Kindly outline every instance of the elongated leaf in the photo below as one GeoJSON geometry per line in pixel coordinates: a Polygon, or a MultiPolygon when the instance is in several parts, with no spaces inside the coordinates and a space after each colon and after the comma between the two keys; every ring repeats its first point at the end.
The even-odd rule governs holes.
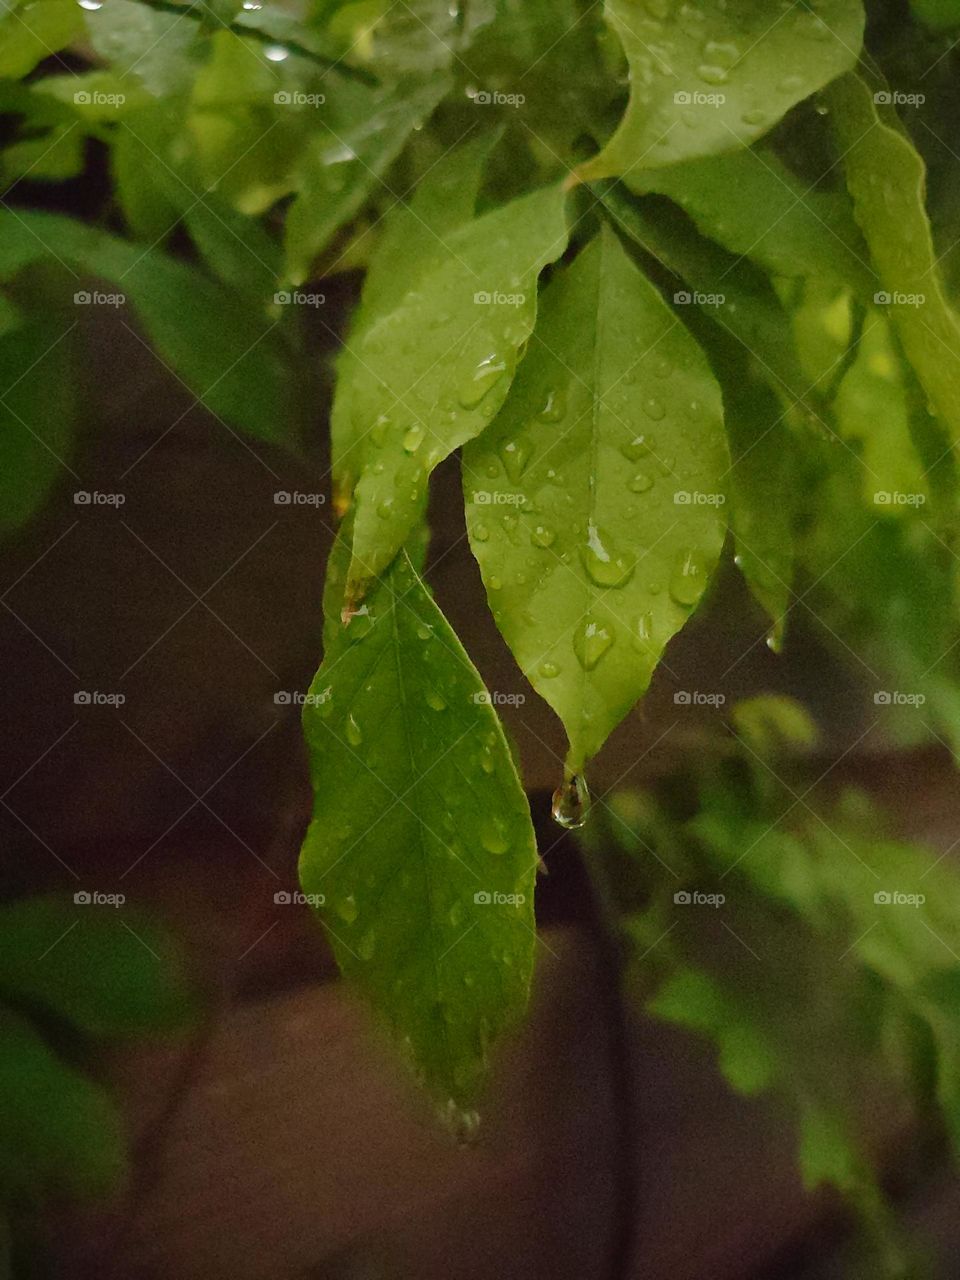
{"type": "Polygon", "coordinates": [[[353,321],[350,337],[338,361],[338,379],[331,417],[332,461],[338,506],[345,508],[362,465],[364,446],[370,443],[370,425],[352,413],[351,391],[366,374],[358,350],[366,330],[397,305],[425,274],[443,264],[447,239],[455,229],[473,218],[483,167],[495,135],[488,134],[463,144],[443,157],[422,180],[409,204],[400,201],[386,217],[366,274],[360,308],[353,321]]]}
{"type": "Polygon", "coordinates": [[[332,637],[303,715],[315,792],[314,818],[301,853],[300,874],[305,893],[324,895],[323,915],[340,965],[391,1024],[432,1093],[461,1105],[471,1101],[482,1076],[489,1041],[522,1012],[526,1001],[534,948],[533,898],[536,852],[527,804],[498,721],[476,671],[403,554],[369,595],[364,612],[332,637]]]}
{"type": "Polygon", "coordinates": [[[877,268],[883,291],[877,298],[886,307],[922,386],[955,443],[960,439],[960,326],[943,293],[925,205],[925,169],[923,160],[897,121],[894,108],[877,102],[875,95],[885,93],[884,83],[865,70],[844,76],[830,91],[831,115],[857,217],[877,268]]]}
{"type": "Polygon", "coordinates": [[[0,1148],[0,1195],[5,1201],[68,1196],[93,1197],[115,1189],[125,1170],[125,1155],[120,1117],[104,1092],[57,1058],[24,1017],[0,1007],[0,1148]]]}
{"type": "Polygon", "coordinates": [[[360,371],[349,392],[356,430],[369,429],[371,443],[355,494],[356,520],[348,594],[353,600],[362,597],[366,582],[390,562],[421,517],[429,474],[440,461],[486,426],[505,399],[521,348],[534,327],[538,273],[564,250],[567,237],[563,190],[552,186],[521,198],[472,221],[447,238],[442,263],[422,278],[418,289],[366,331],[356,348],[360,371]]]}
{"type": "Polygon", "coordinates": [[[87,1033],[98,1036],[126,1036],[173,1030],[185,1026],[194,1012],[194,1000],[184,977],[183,959],[168,936],[144,918],[125,909],[122,918],[117,908],[102,908],[52,897],[21,900],[0,909],[0,992],[19,1001],[40,1005],[87,1033]]]}
{"type": "Polygon", "coordinates": [[[585,180],[626,174],[630,170],[666,166],[691,158],[734,150],[762,136],[792,107],[856,63],[863,37],[864,14],[860,0],[821,0],[814,9],[801,2],[782,9],[761,0],[743,0],[733,5],[724,0],[701,0],[695,7],[656,1],[641,8],[634,0],[606,0],[605,15],[623,44],[630,72],[631,98],[621,124],[602,152],[580,170],[585,180]]]}
{"type": "MultiPolygon", "coordinates": [[[[297,421],[293,412],[294,398],[285,349],[273,331],[276,322],[243,306],[238,298],[195,270],[159,252],[125,242],[101,230],[59,215],[4,209],[0,211],[0,274],[6,279],[34,261],[47,261],[49,256],[80,271],[112,281],[132,303],[159,353],[214,412],[256,438],[290,446],[297,444],[297,421]]],[[[79,287],[79,281],[69,281],[71,293],[79,287]]]]}
{"type": "Polygon", "coordinates": [[[427,85],[409,86],[387,93],[350,82],[340,85],[320,116],[316,137],[305,153],[300,166],[299,193],[287,216],[285,232],[286,270],[293,283],[300,283],[309,275],[311,265],[328,244],[337,229],[356,214],[369,195],[384,192],[395,201],[403,192],[392,192],[383,180],[387,169],[400,152],[414,128],[426,119],[450,86],[445,79],[433,79],[427,85]]]}
{"type": "Polygon", "coordinates": [[[21,327],[17,326],[0,336],[0,532],[9,533],[26,522],[42,505],[56,483],[69,479],[75,411],[71,359],[72,341],[67,325],[48,319],[32,319],[21,327]]]}
{"type": "Polygon", "coordinates": [[[69,0],[36,0],[18,8],[5,6],[3,19],[0,23],[0,76],[19,79],[30,73],[36,65],[71,42],[83,28],[83,11],[69,0]]]}
{"type": "Polygon", "coordinates": [[[496,620],[526,676],[562,718],[570,744],[569,767],[575,771],[594,753],[646,688],[663,649],[699,600],[718,558],[724,535],[722,479],[727,467],[719,389],[701,352],[654,288],[631,262],[607,227],[568,270],[558,274],[545,292],[541,323],[506,404],[488,431],[463,452],[468,529],[496,620]]]}
{"type": "Polygon", "coordinates": [[[737,255],[745,255],[775,275],[830,277],[871,301],[877,286],[866,246],[842,194],[813,190],[793,175],[772,152],[753,148],[725,156],[708,158],[661,171],[628,174],[627,185],[638,194],[654,192],[669,197],[690,215],[703,233],[737,255]]]}
{"type": "Polygon", "coordinates": [[[154,97],[170,96],[188,87],[205,49],[206,41],[197,22],[182,15],[158,10],[134,0],[110,0],[102,5],[82,10],[89,41],[95,53],[114,70],[131,77],[133,85],[139,82],[154,97]]]}

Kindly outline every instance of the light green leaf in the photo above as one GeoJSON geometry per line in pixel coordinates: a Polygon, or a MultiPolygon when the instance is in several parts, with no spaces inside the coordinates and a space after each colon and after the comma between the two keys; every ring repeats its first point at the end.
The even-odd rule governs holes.
{"type": "Polygon", "coordinates": [[[0,335],[0,533],[7,534],[21,526],[41,507],[55,484],[69,477],[75,409],[69,324],[51,319],[33,319],[0,335]]]}
{"type": "Polygon", "coordinates": [[[0,76],[18,80],[29,74],[38,63],[68,45],[82,29],[83,11],[71,0],[36,0],[18,8],[5,7],[6,13],[0,24],[0,76]]]}
{"type": "Polygon", "coordinates": [[[443,264],[447,239],[455,229],[473,218],[484,165],[496,135],[488,134],[465,143],[444,155],[419,183],[410,202],[398,202],[386,217],[368,266],[360,306],[354,318],[350,335],[338,360],[338,376],[331,417],[332,460],[337,506],[342,510],[348,505],[353,486],[362,468],[365,445],[370,444],[370,424],[353,416],[351,391],[366,375],[358,350],[366,331],[389,311],[396,307],[425,274],[443,264]]]}
{"type": "Polygon", "coordinates": [[[667,196],[682,207],[704,234],[738,255],[745,255],[770,272],[788,278],[802,276],[829,277],[852,288],[859,296],[871,299],[877,287],[866,248],[844,195],[812,189],[792,174],[772,152],[756,148],[725,156],[708,158],[656,172],[632,172],[625,183],[638,194],[656,193],[667,196]]]}
{"type": "Polygon", "coordinates": [[[362,598],[365,584],[389,563],[421,518],[430,473],[439,462],[485,427],[505,400],[520,351],[534,329],[538,273],[564,250],[567,238],[564,192],[556,185],[517,199],[465,224],[445,239],[443,261],[422,278],[417,289],[369,328],[355,346],[360,369],[349,391],[356,432],[371,431],[366,465],[355,491],[356,521],[348,594],[352,600],[362,598]]]}
{"type": "Polygon", "coordinates": [[[319,113],[316,133],[301,159],[297,197],[287,215],[285,231],[286,272],[293,283],[302,283],[338,228],[356,215],[369,196],[383,192],[395,202],[404,192],[394,191],[383,178],[415,127],[423,123],[449,88],[448,81],[436,78],[425,85],[375,91],[355,82],[344,81],[319,113]]]}
{"type": "Polygon", "coordinates": [[[0,1008],[0,1163],[0,1197],[5,1201],[29,1199],[35,1203],[45,1198],[95,1197],[116,1189],[125,1171],[126,1161],[120,1116],[104,1092],[56,1057],[26,1019],[8,1009],[0,1008]]]}
{"type": "Polygon", "coordinates": [[[557,273],[544,294],[541,322],[506,404],[487,432],[464,451],[464,474],[468,529],[496,620],[527,678],[563,719],[570,744],[569,768],[578,770],[644,692],[668,639],[683,626],[715,567],[724,537],[722,478],[727,469],[720,392],[703,355],[655,289],[631,262],[607,227],[570,268],[557,273]]]}
{"type": "MultiPolygon", "coordinates": [[[[188,266],[155,250],[145,253],[143,246],[128,243],[98,229],[59,215],[0,209],[0,277],[9,278],[30,263],[52,257],[76,270],[112,281],[132,304],[162,359],[169,363],[207,406],[229,423],[257,438],[290,447],[298,443],[295,391],[288,370],[286,350],[274,330],[277,322],[244,306],[239,298],[188,266]]],[[[72,295],[80,286],[80,280],[71,279],[63,285],[72,295]]]]}
{"type": "Polygon", "coordinates": [[[82,10],[89,41],[95,53],[116,72],[131,76],[155,97],[167,97],[187,90],[205,49],[206,41],[197,22],[179,14],[157,10],[136,0],[110,0],[97,8],[82,10]]]}
{"type": "Polygon", "coordinates": [[[340,8],[333,27],[343,41],[345,56],[369,65],[382,78],[411,74],[426,76],[449,67],[480,29],[492,21],[496,8],[494,0],[474,0],[468,5],[453,5],[447,0],[406,0],[400,5],[387,0],[363,0],[340,8]]]}
{"type": "Polygon", "coordinates": [[[605,15],[623,44],[630,73],[631,96],[621,124],[603,150],[579,171],[584,180],[623,175],[632,170],[672,165],[683,160],[735,150],[761,137],[792,107],[856,63],[863,37],[864,15],[861,0],[821,0],[814,9],[800,3],[781,10],[762,0],[744,0],[733,6],[725,0],[703,0],[694,8],[657,0],[641,9],[635,0],[606,0],[605,15]]]}
{"type": "Polygon", "coordinates": [[[925,206],[925,169],[923,160],[898,122],[894,108],[877,102],[875,96],[887,91],[882,81],[865,70],[844,76],[829,92],[832,120],[858,222],[867,241],[881,281],[879,300],[887,309],[920,382],[955,443],[960,439],[960,325],[944,294],[925,206]]]}
{"type": "Polygon", "coordinates": [[[0,991],[9,999],[41,1006],[93,1036],[133,1036],[181,1029],[194,1015],[194,998],[186,982],[182,957],[171,938],[144,917],[114,908],[72,903],[56,897],[24,899],[0,908],[0,991]]]}
{"type": "Polygon", "coordinates": [[[300,873],[304,892],[325,896],[322,912],[340,965],[391,1024],[433,1094],[462,1106],[473,1098],[484,1071],[488,1044],[525,1007],[533,958],[536,849],[527,804],[501,728],[478,675],[440,611],[401,554],[347,628],[334,629],[304,714],[315,796],[314,817],[301,854],[300,873]]]}
{"type": "Polygon", "coordinates": [[[846,1192],[857,1192],[872,1184],[872,1176],[838,1114],[814,1102],[809,1102],[801,1108],[799,1126],[799,1164],[805,1188],[810,1192],[826,1182],[846,1192]]]}

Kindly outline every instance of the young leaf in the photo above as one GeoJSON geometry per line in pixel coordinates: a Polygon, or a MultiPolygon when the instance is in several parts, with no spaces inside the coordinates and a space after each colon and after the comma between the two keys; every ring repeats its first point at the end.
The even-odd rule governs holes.
{"type": "Polygon", "coordinates": [[[120,1117],[105,1092],[57,1058],[26,1019],[8,1009],[0,1008],[0,1175],[0,1199],[7,1202],[28,1197],[35,1202],[45,1197],[93,1197],[114,1191],[125,1171],[126,1161],[120,1117]]]}
{"type": "Polygon", "coordinates": [[[658,0],[642,9],[632,0],[606,0],[605,15],[623,44],[630,73],[631,95],[623,120],[603,150],[579,170],[584,181],[624,174],[630,169],[667,167],[683,160],[735,150],[765,134],[792,107],[856,63],[863,37],[864,16],[861,0],[821,0],[815,10],[802,3],[780,10],[761,0],[729,5],[726,0],[703,0],[693,9],[658,0]]]}
{"type": "Polygon", "coordinates": [[[527,803],[498,720],[475,669],[407,559],[402,553],[346,628],[328,628],[330,641],[303,714],[315,794],[314,817],[301,854],[300,871],[304,892],[324,897],[322,912],[340,965],[391,1024],[433,1094],[462,1106],[473,1098],[483,1073],[489,1041],[522,1012],[527,998],[534,948],[533,899],[536,851],[527,803]]]}
{"type": "Polygon", "coordinates": [[[669,197],[693,219],[702,232],[735,254],[747,256],[773,274],[790,278],[801,276],[827,277],[847,286],[863,298],[871,300],[877,287],[866,246],[843,194],[813,190],[792,174],[773,153],[761,148],[695,161],[664,170],[628,174],[626,184],[637,194],[655,193],[669,197]]]}
{"type": "Polygon", "coordinates": [[[362,465],[364,446],[370,443],[369,424],[353,416],[351,391],[366,373],[358,351],[365,331],[383,315],[396,308],[424,275],[443,264],[447,237],[473,217],[483,169],[496,134],[488,134],[464,143],[443,156],[422,179],[409,203],[399,201],[386,216],[366,273],[360,307],[353,320],[350,337],[338,360],[338,374],[331,416],[332,464],[338,507],[345,508],[362,465]]]}
{"type": "Polygon", "coordinates": [[[367,582],[389,564],[421,517],[429,475],[439,462],[485,427],[505,399],[520,352],[534,326],[538,275],[544,266],[562,253],[567,241],[564,192],[556,186],[536,191],[465,224],[445,239],[442,263],[423,276],[418,288],[364,332],[355,347],[360,369],[349,390],[355,429],[371,433],[365,468],[355,490],[356,518],[348,597],[361,599],[367,582]]]}
{"type": "Polygon", "coordinates": [[[876,298],[888,311],[917,376],[955,443],[960,442],[960,325],[943,292],[925,204],[925,169],[923,160],[899,124],[893,107],[883,107],[884,83],[865,69],[845,76],[830,90],[831,115],[856,215],[876,265],[882,289],[876,298]]]}
{"type": "Polygon", "coordinates": [[[194,1000],[183,973],[183,959],[168,936],[144,918],[129,916],[121,922],[114,910],[101,911],[54,897],[24,899],[0,908],[0,992],[21,1002],[42,1006],[88,1034],[98,1036],[133,1036],[180,1029],[194,1014],[194,1000]]]}
{"type": "Polygon", "coordinates": [[[15,327],[0,336],[0,532],[6,534],[21,526],[39,509],[56,483],[68,477],[72,446],[74,403],[70,333],[50,320],[32,320],[21,327],[15,327]]]}
{"type": "Polygon", "coordinates": [[[527,678],[563,719],[570,745],[569,767],[577,772],[645,690],[668,639],[681,628],[710,578],[724,539],[721,480],[727,468],[719,389],[702,353],[656,291],[629,259],[611,230],[606,228],[572,265],[556,275],[544,293],[540,323],[507,402],[489,429],[463,452],[468,531],[498,624],[527,678]]]}

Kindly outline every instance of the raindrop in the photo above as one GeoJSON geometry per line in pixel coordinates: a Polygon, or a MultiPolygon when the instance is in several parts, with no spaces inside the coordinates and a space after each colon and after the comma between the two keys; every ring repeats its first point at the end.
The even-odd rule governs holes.
{"type": "Polygon", "coordinates": [[[362,730],[352,713],[347,717],[345,729],[345,735],[349,744],[354,747],[358,747],[362,744],[363,737],[362,730]]]}
{"type": "Polygon", "coordinates": [[[574,774],[569,777],[565,776],[563,783],[555,791],[552,800],[552,816],[557,823],[567,829],[576,829],[582,827],[585,823],[590,802],[590,797],[585,778],[580,774],[574,774]]]}
{"type": "Polygon", "coordinates": [[[425,696],[425,700],[428,706],[434,710],[439,711],[446,709],[446,703],[440,694],[434,690],[430,690],[425,696]]]}
{"type": "Polygon", "coordinates": [[[582,667],[587,671],[593,671],[613,643],[613,636],[605,626],[588,618],[579,627],[574,638],[573,645],[575,653],[582,667]]]}
{"type": "Polygon", "coordinates": [[[544,525],[537,525],[531,533],[531,542],[538,547],[546,549],[553,545],[556,539],[556,535],[553,529],[544,525]]]}
{"type": "Polygon", "coordinates": [[[408,453],[415,453],[420,447],[424,438],[424,430],[421,425],[415,424],[408,429],[403,438],[402,445],[404,450],[408,453]]]}
{"type": "Polygon", "coordinates": [[[620,447],[620,451],[629,461],[634,462],[651,453],[655,446],[655,440],[650,435],[640,434],[620,447]]]}
{"type": "Polygon", "coordinates": [[[618,588],[623,586],[632,578],[636,564],[632,557],[617,553],[595,524],[588,524],[587,543],[580,547],[581,560],[591,579],[599,586],[618,588]]]}
{"type": "Polygon", "coordinates": [[[473,526],[473,537],[475,541],[481,542],[485,542],[489,539],[490,533],[488,526],[481,522],[479,522],[473,526]]]}
{"type": "Polygon", "coordinates": [[[641,472],[636,474],[629,483],[629,488],[632,493],[642,493],[646,492],[653,486],[654,482],[653,478],[646,474],[641,472]]]}
{"type": "Polygon", "coordinates": [[[289,57],[289,50],[281,45],[272,44],[265,47],[263,51],[266,58],[270,61],[275,62],[279,62],[283,61],[289,57]]]}
{"type": "Polygon", "coordinates": [[[509,479],[514,485],[519,484],[530,457],[530,445],[522,439],[503,442],[498,451],[509,479]]]}
{"type": "Polygon", "coordinates": [[[493,352],[478,363],[473,373],[462,385],[457,396],[463,409],[476,407],[491,388],[500,380],[506,369],[506,361],[498,353],[493,352]]]}
{"type": "Polygon", "coordinates": [[[494,855],[501,855],[507,852],[510,846],[502,822],[494,816],[485,821],[481,829],[481,842],[485,850],[494,855]]]}
{"type": "Polygon", "coordinates": [[[654,397],[650,397],[644,402],[643,409],[647,416],[653,421],[661,421],[664,417],[666,412],[662,403],[654,397]]]}
{"type": "Polygon", "coordinates": [[[350,894],[341,899],[337,900],[334,905],[337,914],[345,923],[350,924],[354,923],[358,916],[358,910],[354,896],[350,894]]]}
{"type": "Polygon", "coordinates": [[[678,554],[669,586],[670,595],[675,602],[683,606],[692,606],[699,600],[706,584],[706,569],[702,558],[698,552],[692,549],[685,549],[678,554]]]}
{"type": "Polygon", "coordinates": [[[555,663],[551,661],[544,661],[539,666],[538,670],[540,675],[545,678],[554,678],[560,673],[560,667],[555,663]]]}
{"type": "Polygon", "coordinates": [[[548,393],[543,407],[538,416],[542,422],[560,422],[566,414],[566,397],[563,389],[551,389],[548,393]]]}

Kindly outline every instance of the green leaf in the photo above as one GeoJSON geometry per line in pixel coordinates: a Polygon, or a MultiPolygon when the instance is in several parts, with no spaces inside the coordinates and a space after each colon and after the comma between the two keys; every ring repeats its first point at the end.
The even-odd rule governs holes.
{"type": "MultiPolygon", "coordinates": [[[[52,257],[74,269],[112,281],[132,303],[161,358],[170,364],[211,411],[256,438],[289,447],[297,445],[299,428],[286,350],[275,330],[277,322],[244,306],[241,300],[195,270],[155,250],[148,252],[98,229],[59,215],[0,209],[0,277],[9,278],[30,263],[52,257]]],[[[66,287],[72,295],[81,282],[73,278],[66,287]]]]}
{"type": "Polygon", "coordinates": [[[426,76],[449,67],[468,45],[478,30],[492,21],[496,8],[494,0],[477,0],[466,6],[451,5],[448,0],[405,0],[401,5],[388,0],[362,0],[340,8],[333,28],[344,41],[344,54],[369,65],[383,78],[412,74],[426,76]]]}
{"type": "Polygon", "coordinates": [[[527,804],[501,728],[475,668],[403,554],[367,598],[364,612],[333,634],[303,714],[315,794],[314,817],[301,854],[300,873],[304,892],[326,898],[321,912],[341,967],[392,1025],[432,1093],[462,1106],[473,1098],[484,1071],[488,1043],[525,1007],[533,958],[536,849],[527,804]]]}
{"type": "Polygon", "coordinates": [[[425,85],[375,91],[355,82],[345,81],[321,112],[314,138],[301,158],[298,194],[287,215],[285,231],[286,272],[293,283],[300,283],[310,275],[311,267],[340,226],[356,215],[369,197],[382,191],[395,202],[403,195],[390,187],[383,177],[414,129],[429,116],[450,85],[444,80],[434,80],[425,85]]]}
{"type": "Polygon", "coordinates": [[[33,319],[0,335],[0,533],[7,534],[20,527],[42,506],[54,485],[70,476],[75,403],[72,375],[72,343],[69,324],[48,319],[33,319]]]}
{"type": "Polygon", "coordinates": [[[670,197],[692,218],[702,232],[735,254],[747,256],[771,273],[789,278],[800,276],[828,277],[849,286],[861,297],[872,299],[876,285],[867,250],[844,195],[813,189],[792,174],[772,152],[756,148],[725,156],[707,158],[661,171],[629,174],[624,180],[636,194],[656,193],[670,197]]]}
{"type": "Polygon", "coordinates": [[[733,6],[722,0],[701,0],[695,10],[659,0],[641,10],[634,0],[606,0],[605,15],[623,44],[630,73],[631,95],[623,120],[603,150],[580,170],[583,180],[622,175],[631,170],[658,168],[696,157],[731,151],[751,143],[775,125],[789,109],[856,63],[863,37],[864,13],[860,0],[821,0],[815,10],[802,3],[777,11],[764,0],[744,0],[733,6]]]}
{"type": "Polygon", "coordinates": [[[282,256],[278,244],[269,234],[260,221],[244,216],[209,194],[201,202],[192,202],[184,220],[192,239],[213,273],[222,281],[256,306],[264,307],[270,300],[282,275],[282,256]]]}
{"type": "Polygon", "coordinates": [[[911,8],[918,19],[934,30],[945,30],[960,26],[960,0],[911,0],[911,8]]]}
{"type": "Polygon", "coordinates": [[[960,439],[960,325],[944,294],[925,206],[925,169],[923,160],[898,122],[894,108],[877,102],[876,95],[886,93],[885,83],[865,70],[845,75],[830,91],[831,116],[857,218],[875,261],[883,292],[877,299],[886,307],[920,382],[955,443],[960,439]]]}
{"type": "Polygon", "coordinates": [[[362,598],[366,583],[388,565],[421,518],[429,475],[438,463],[485,427],[505,399],[520,352],[534,327],[538,273],[564,250],[567,238],[564,192],[556,185],[527,195],[465,224],[444,240],[443,262],[423,276],[417,289],[365,331],[355,347],[360,369],[348,392],[356,430],[371,432],[366,465],[355,490],[356,520],[348,594],[352,600],[362,598]]]}
{"type": "Polygon", "coordinates": [[[810,1192],[826,1182],[846,1192],[858,1192],[873,1181],[869,1171],[839,1116],[823,1106],[810,1102],[801,1108],[799,1130],[799,1164],[805,1188],[810,1192]]]}
{"type": "Polygon", "coordinates": [[[351,391],[365,377],[365,368],[358,351],[365,333],[378,319],[400,304],[421,277],[444,263],[446,237],[473,218],[484,165],[496,135],[488,134],[466,142],[444,155],[419,183],[410,202],[399,201],[387,215],[368,266],[360,306],[353,319],[350,336],[338,360],[338,376],[331,417],[332,465],[338,507],[345,509],[362,466],[365,448],[370,444],[370,424],[353,415],[351,391]]]}
{"type": "Polygon", "coordinates": [[[180,1029],[192,1019],[196,1006],[184,973],[183,958],[170,936],[141,916],[123,910],[73,903],[54,897],[24,899],[0,908],[0,993],[45,1008],[87,1033],[96,1036],[132,1036],[180,1029]]]}
{"type": "Polygon", "coordinates": [[[7,8],[5,18],[0,24],[0,76],[18,80],[29,74],[37,64],[66,46],[83,30],[83,11],[71,0],[36,0],[18,8],[7,8]]]}
{"type": "Polygon", "coordinates": [[[716,565],[724,535],[722,480],[727,468],[719,389],[700,350],[654,288],[631,262],[607,227],[570,267],[557,273],[544,294],[541,320],[506,404],[486,433],[464,451],[468,531],[497,623],[527,678],[563,719],[570,744],[569,768],[579,770],[644,691],[668,639],[683,626],[716,565]]]}
{"type": "Polygon", "coordinates": [[[96,1197],[116,1189],[125,1171],[126,1159],[120,1116],[104,1092],[56,1057],[27,1021],[11,1010],[0,1008],[0,1144],[0,1198],[6,1201],[28,1198],[34,1202],[47,1197],[96,1197]]]}
{"type": "Polygon", "coordinates": [[[197,23],[180,14],[162,11],[135,0],[110,0],[97,8],[82,10],[90,45],[100,59],[124,77],[131,76],[154,97],[168,97],[185,90],[189,87],[207,44],[197,23]]]}

